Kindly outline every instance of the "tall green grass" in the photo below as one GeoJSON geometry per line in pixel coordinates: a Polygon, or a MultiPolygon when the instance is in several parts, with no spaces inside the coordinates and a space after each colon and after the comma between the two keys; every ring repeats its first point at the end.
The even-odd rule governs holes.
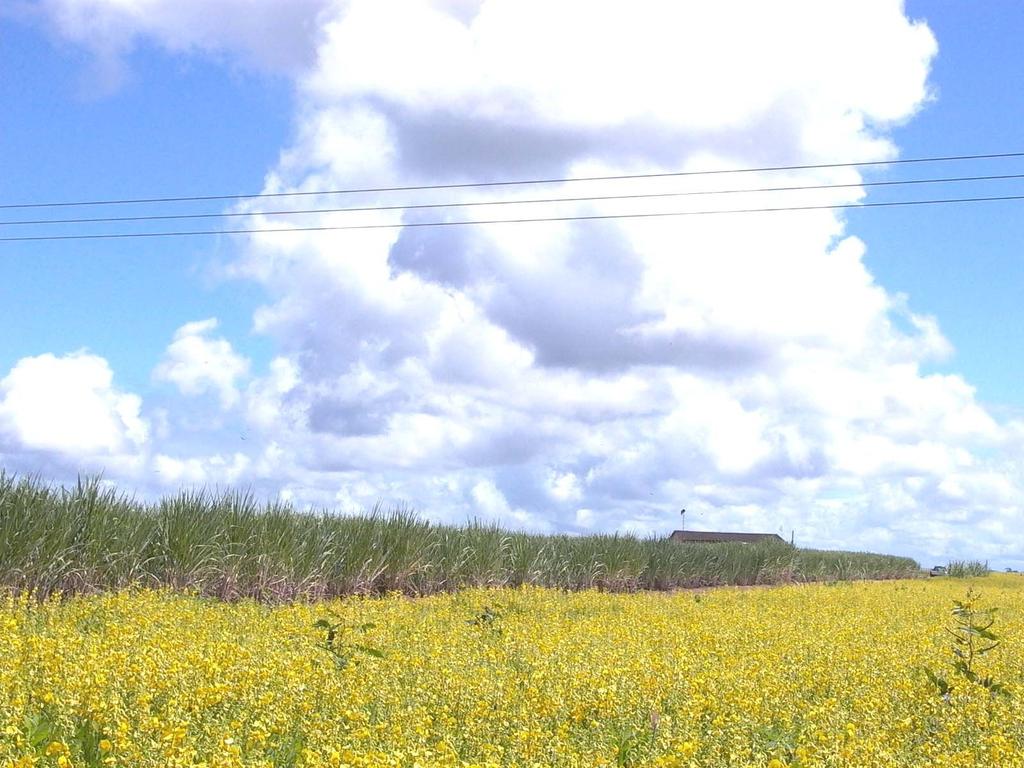
{"type": "Polygon", "coordinates": [[[140,502],[90,479],[69,488],[48,485],[34,479],[13,477],[0,472],[0,587],[40,595],[117,589],[135,585],[186,589],[226,599],[311,600],[354,594],[378,594],[396,590],[418,596],[470,586],[515,586],[526,584],[572,589],[630,590],[828,580],[905,577],[919,574],[919,566],[912,559],[872,554],[795,549],[785,544],[680,544],[664,539],[643,539],[628,535],[546,536],[507,531],[493,525],[473,523],[460,527],[430,524],[406,509],[376,509],[357,517],[298,512],[282,502],[261,502],[245,492],[212,493],[188,491],[151,503],[140,502]]]}
{"type": "Polygon", "coordinates": [[[988,575],[990,571],[987,560],[984,562],[976,560],[950,560],[947,567],[946,575],[951,577],[958,578],[978,577],[988,575]]]}

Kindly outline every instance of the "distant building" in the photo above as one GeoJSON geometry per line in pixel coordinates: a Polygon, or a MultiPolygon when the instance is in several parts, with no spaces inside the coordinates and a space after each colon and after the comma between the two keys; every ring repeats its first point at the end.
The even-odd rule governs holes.
{"type": "Polygon", "coordinates": [[[786,544],[785,540],[777,534],[770,533],[720,532],[677,530],[671,534],[670,539],[682,543],[707,543],[730,542],[755,543],[773,543],[786,544]]]}

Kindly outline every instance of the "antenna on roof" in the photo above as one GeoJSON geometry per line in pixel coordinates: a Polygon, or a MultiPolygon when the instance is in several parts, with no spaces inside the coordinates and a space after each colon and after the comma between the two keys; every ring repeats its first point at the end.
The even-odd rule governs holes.
{"type": "Polygon", "coordinates": [[[680,512],[681,519],[680,530],[685,530],[685,515],[686,511],[684,507],[680,512]]]}

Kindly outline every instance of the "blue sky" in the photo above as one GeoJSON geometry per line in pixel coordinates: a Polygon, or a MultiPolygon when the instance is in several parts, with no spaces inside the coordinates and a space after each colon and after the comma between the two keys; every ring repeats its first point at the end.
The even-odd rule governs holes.
{"type": "MultiPolygon", "coordinates": [[[[870,244],[866,263],[888,289],[907,293],[916,309],[936,315],[957,352],[951,367],[963,372],[985,402],[1018,410],[1024,407],[1024,355],[1014,353],[1024,347],[1024,310],[1019,299],[1024,280],[1024,222],[1018,201],[913,210],[867,211],[851,215],[851,227],[870,244]]],[[[908,2],[908,15],[926,19],[940,43],[931,78],[936,98],[893,135],[905,157],[925,157],[979,151],[1018,151],[1024,104],[1008,85],[1024,78],[1024,61],[1017,42],[1024,36],[1024,11],[1013,1],[979,4],[966,13],[962,5],[946,2],[908,2]]],[[[992,174],[1022,172],[1023,162],[996,161],[971,166],[992,174]]],[[[993,182],[982,194],[1017,194],[1017,182],[993,182]]]]}
{"type": "MultiPolygon", "coordinates": [[[[406,502],[439,520],[482,517],[533,530],[666,532],[682,499],[699,527],[799,531],[805,543],[897,551],[923,558],[975,555],[1024,564],[1024,539],[1014,538],[1024,486],[1017,448],[1023,440],[1021,254],[1024,224],[1016,202],[685,221],[247,238],[217,237],[0,244],[0,458],[6,468],[63,478],[94,471],[145,495],[189,485],[245,485],[304,504],[351,511],[381,500],[406,502]]],[[[530,3],[407,0],[391,15],[368,2],[154,2],[143,15],[111,0],[44,0],[11,6],[0,23],[0,204],[328,188],[532,176],[569,176],[1017,151],[1024,108],[1016,95],[1024,14],[1010,1],[971,7],[939,2],[799,3],[774,16],[747,2],[705,9],[651,0],[631,16],[613,3],[585,16],[574,0],[545,13],[530,3]]],[[[788,181],[826,183],[946,174],[1024,172],[1024,159],[897,169],[792,174],[788,181]]],[[[115,214],[274,209],[255,202],[116,207],[115,214]]],[[[1018,183],[914,189],[907,196],[1016,192],[1018,183]]],[[[108,212],[97,208],[5,210],[3,219],[108,212]]],[[[854,202],[855,189],[806,201],[854,202]]],[[[467,191],[458,200],[494,199],[494,192],[467,191]]],[[[868,190],[867,201],[891,199],[898,193],[868,190]]]]}
{"type": "MultiPolygon", "coordinates": [[[[131,57],[131,78],[113,92],[97,94],[87,85],[89,63],[83,53],[65,45],[37,25],[7,21],[0,36],[0,98],[5,107],[0,118],[0,195],[5,202],[84,200],[259,190],[267,168],[272,165],[291,128],[291,92],[282,78],[252,74],[195,58],[179,59],[145,45],[131,57]]],[[[185,319],[214,315],[250,354],[265,354],[264,346],[247,333],[258,296],[239,283],[227,289],[210,269],[210,263],[234,251],[230,239],[49,243],[5,247],[0,323],[19,330],[0,341],[0,367],[6,370],[19,358],[44,350],[67,352],[86,347],[108,358],[127,387],[149,386],[149,372],[170,335],[185,319]]],[[[50,212],[30,210],[7,214],[6,219],[48,217],[50,212]]],[[[70,209],[77,216],[101,216],[103,209],[70,209]]],[[[152,212],[154,207],[132,206],[131,215],[152,212]]]]}

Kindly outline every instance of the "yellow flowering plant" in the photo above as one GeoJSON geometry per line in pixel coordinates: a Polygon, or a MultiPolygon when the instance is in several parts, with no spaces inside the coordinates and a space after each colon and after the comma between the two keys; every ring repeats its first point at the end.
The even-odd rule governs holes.
{"type": "MultiPolygon", "coordinates": [[[[478,588],[414,599],[395,592],[379,598],[355,597],[323,603],[262,604],[254,601],[217,601],[166,590],[133,589],[43,600],[7,595],[0,603],[0,768],[122,766],[134,768],[609,768],[628,765],[637,768],[912,768],[1024,767],[1024,698],[970,694],[981,686],[960,684],[951,707],[921,682],[917,668],[944,666],[950,654],[944,631],[951,599],[962,600],[962,581],[949,579],[916,580],[706,590],[698,603],[691,591],[619,593],[523,588],[478,588]],[[379,657],[357,651],[341,666],[323,646],[336,624],[332,648],[353,643],[386,652],[379,657]],[[489,611],[501,619],[474,622],[489,611]]],[[[999,605],[998,645],[973,664],[975,673],[1012,684],[1024,677],[1024,577],[994,574],[977,580],[991,604],[999,605]]]]}

